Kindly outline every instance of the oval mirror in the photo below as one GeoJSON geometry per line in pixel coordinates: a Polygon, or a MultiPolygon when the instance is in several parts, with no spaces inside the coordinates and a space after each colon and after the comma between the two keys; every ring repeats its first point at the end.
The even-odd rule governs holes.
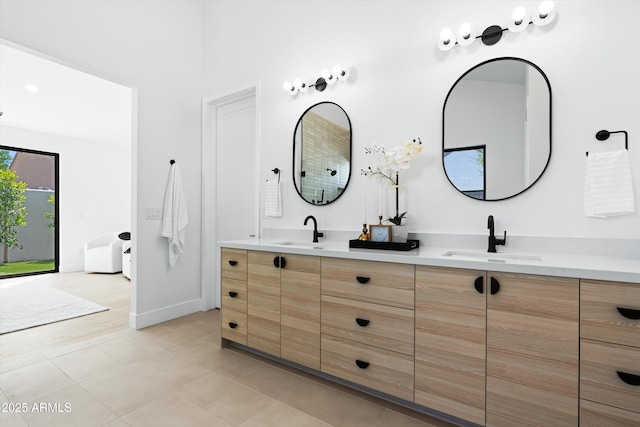
{"type": "Polygon", "coordinates": [[[489,60],[475,66],[462,75],[455,83],[446,97],[443,109],[443,164],[445,172],[452,185],[462,193],[475,199],[493,201],[506,199],[519,194],[532,186],[542,175],[550,159],[551,151],[551,89],[548,79],[541,69],[531,62],[517,58],[506,57],[489,60]]]}
{"type": "Polygon", "coordinates": [[[316,205],[325,205],[334,201],[342,195],[350,179],[351,163],[351,123],[345,111],[337,104],[330,102],[321,102],[310,107],[302,115],[297,123],[294,133],[293,163],[294,185],[299,195],[307,202],[316,205]]]}

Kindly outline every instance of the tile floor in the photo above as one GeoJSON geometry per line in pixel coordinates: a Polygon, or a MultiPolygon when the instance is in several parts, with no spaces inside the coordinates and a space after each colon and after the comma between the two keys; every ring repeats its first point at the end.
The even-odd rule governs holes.
{"type": "MultiPolygon", "coordinates": [[[[79,273],[62,273],[37,276],[31,278],[109,307],[108,311],[0,336],[0,423],[1,427],[20,426],[109,426],[233,426],[243,427],[266,426],[337,426],[352,427],[390,426],[394,427],[451,426],[446,423],[233,348],[220,349],[219,311],[200,312],[137,331],[128,328],[130,282],[121,275],[102,275],[79,273]]],[[[12,279],[3,279],[0,286],[8,285],[12,279]]]]}

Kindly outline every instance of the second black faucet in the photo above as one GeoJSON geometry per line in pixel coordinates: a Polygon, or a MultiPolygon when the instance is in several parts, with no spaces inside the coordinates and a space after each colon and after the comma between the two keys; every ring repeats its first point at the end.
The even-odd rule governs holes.
{"type": "Polygon", "coordinates": [[[496,251],[496,245],[506,245],[506,229],[504,232],[504,239],[499,239],[495,237],[494,226],[494,219],[492,215],[489,215],[488,220],[488,228],[490,232],[488,240],[488,252],[495,253],[496,251]]]}
{"type": "Polygon", "coordinates": [[[318,237],[322,237],[325,235],[321,232],[318,232],[317,225],[317,221],[314,216],[310,215],[304,220],[304,225],[307,225],[307,223],[309,219],[313,220],[314,227],[313,234],[313,242],[316,243],[318,242],[318,237]]]}

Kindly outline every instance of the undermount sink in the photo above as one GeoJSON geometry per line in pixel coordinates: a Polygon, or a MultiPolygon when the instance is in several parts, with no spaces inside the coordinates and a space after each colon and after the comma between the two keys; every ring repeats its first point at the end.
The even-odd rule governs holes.
{"type": "Polygon", "coordinates": [[[459,259],[471,259],[488,262],[501,262],[518,261],[541,262],[542,258],[538,256],[532,255],[509,253],[497,253],[481,252],[459,251],[446,251],[442,256],[459,259]]]}
{"type": "Polygon", "coordinates": [[[279,242],[273,243],[274,245],[285,246],[293,246],[309,248],[316,249],[323,249],[323,246],[319,243],[315,242],[291,241],[282,241],[284,242],[279,242]]]}

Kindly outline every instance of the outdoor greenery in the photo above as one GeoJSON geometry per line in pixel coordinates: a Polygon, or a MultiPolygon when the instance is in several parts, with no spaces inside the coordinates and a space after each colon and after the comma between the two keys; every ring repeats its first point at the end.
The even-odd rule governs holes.
{"type": "Polygon", "coordinates": [[[23,274],[28,273],[46,271],[54,271],[54,260],[43,260],[41,261],[28,261],[9,263],[4,264],[0,265],[0,276],[5,275],[23,274]]]}
{"type": "Polygon", "coordinates": [[[0,150],[0,170],[6,170],[10,167],[13,157],[9,151],[2,149],[4,150],[0,150]]]}
{"type": "MultiPolygon", "coordinates": [[[[55,216],[54,212],[52,212],[46,211],[48,212],[44,212],[44,216],[49,220],[48,224],[47,224],[49,228],[54,228],[55,226],[55,216]]],[[[53,205],[52,209],[55,209],[55,194],[52,194],[47,201],[49,203],[53,205]]]]}
{"type": "Polygon", "coordinates": [[[26,217],[27,215],[25,203],[26,197],[24,194],[27,186],[25,182],[17,182],[15,172],[7,169],[0,169],[0,247],[4,246],[3,262],[6,262],[8,257],[8,248],[15,247],[22,248],[17,238],[17,227],[22,226],[26,226],[26,217]]]}

